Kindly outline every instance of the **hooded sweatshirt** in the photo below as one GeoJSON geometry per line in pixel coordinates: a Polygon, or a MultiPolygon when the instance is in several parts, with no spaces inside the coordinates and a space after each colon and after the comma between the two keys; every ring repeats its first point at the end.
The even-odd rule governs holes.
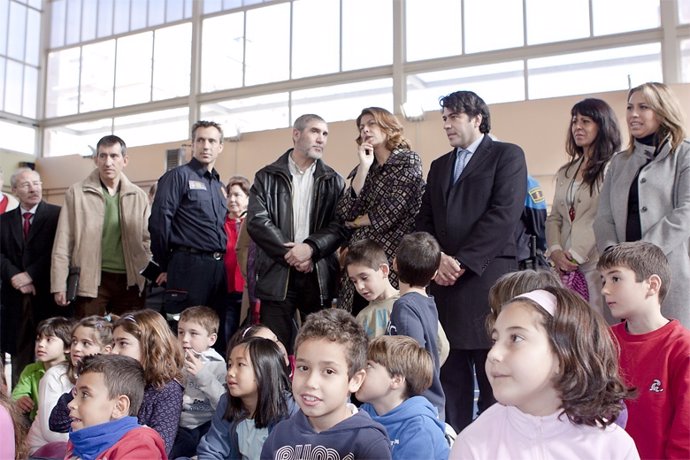
{"type": "Polygon", "coordinates": [[[225,384],[226,370],[226,363],[220,354],[212,348],[201,353],[200,359],[205,365],[195,376],[185,371],[186,380],[180,424],[184,428],[193,429],[211,420],[221,396],[226,392],[225,384]]]}
{"type": "Polygon", "coordinates": [[[279,423],[273,430],[264,444],[260,459],[302,460],[320,458],[327,458],[335,460],[374,459],[391,459],[390,443],[384,427],[379,423],[372,420],[366,412],[360,411],[325,431],[317,432],[312,428],[307,418],[301,410],[290,418],[279,423]]]}
{"type": "Polygon", "coordinates": [[[368,413],[374,421],[382,424],[385,428],[390,439],[393,460],[415,460],[423,458],[439,460],[447,460],[449,453],[449,445],[445,437],[445,424],[438,419],[436,408],[423,396],[414,396],[387,413],[379,416],[372,405],[368,403],[361,405],[360,410],[368,413]]]}

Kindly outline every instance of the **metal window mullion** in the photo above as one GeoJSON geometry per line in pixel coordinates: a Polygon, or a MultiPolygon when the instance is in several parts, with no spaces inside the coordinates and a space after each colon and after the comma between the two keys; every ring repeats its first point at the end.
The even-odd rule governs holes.
{"type": "MultiPolygon", "coordinates": [[[[528,67],[527,62],[528,62],[527,58],[523,58],[523,75],[524,97],[525,100],[529,100],[528,67]]],[[[527,34],[527,0],[522,0],[523,8],[523,49],[528,47],[527,34]]]]}

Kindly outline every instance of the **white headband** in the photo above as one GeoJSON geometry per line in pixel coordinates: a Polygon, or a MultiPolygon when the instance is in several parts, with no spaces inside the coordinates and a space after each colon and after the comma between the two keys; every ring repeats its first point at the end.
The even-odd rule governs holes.
{"type": "Polygon", "coordinates": [[[553,317],[555,313],[557,305],[557,300],[555,296],[551,293],[545,290],[536,290],[516,296],[515,299],[523,298],[527,298],[535,302],[543,308],[553,317]]]}

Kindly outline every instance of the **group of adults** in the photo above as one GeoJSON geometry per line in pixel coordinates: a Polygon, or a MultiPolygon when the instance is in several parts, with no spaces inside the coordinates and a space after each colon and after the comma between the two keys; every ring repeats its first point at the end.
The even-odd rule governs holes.
{"type": "MultiPolygon", "coordinates": [[[[165,286],[162,309],[172,315],[194,304],[214,307],[222,317],[220,339],[238,326],[244,279],[251,281],[251,295],[260,301],[260,318],[291,350],[296,328],[295,319],[333,304],[357,314],[366,304],[343,275],[337,258],[354,242],[371,238],[383,247],[391,263],[403,235],[416,230],[430,232],[444,250],[438,272],[430,288],[452,350],[440,373],[446,397],[446,420],[458,433],[473,420],[474,376],[480,389],[479,411],[495,402],[483,367],[491,344],[483,326],[488,309],[487,291],[500,276],[518,268],[515,229],[525,206],[528,180],[524,151],[518,146],[492,139],[489,107],[475,92],[458,91],[441,98],[443,128],[452,150],[433,161],[425,183],[420,156],[412,150],[398,119],[384,108],[366,107],[356,120],[357,165],[345,180],[323,161],[329,125],[314,113],[299,116],[292,127],[293,147],[255,174],[253,186],[243,177],[232,177],[225,186],[214,166],[224,146],[221,126],[203,120],[192,127],[192,161],[162,175],[151,206],[145,193],[122,173],[128,161],[124,140],[108,135],[98,143],[93,174],[68,190],[61,210],[42,201],[39,173],[23,168],[12,175],[11,186],[21,205],[0,217],[2,248],[3,349],[19,356],[17,328],[29,316],[34,322],[61,312],[32,299],[51,297],[60,308],[73,307],[77,316],[122,312],[144,305],[142,269],[152,261],[160,268],[155,282],[165,286]],[[75,299],[67,298],[66,280],[74,267],[79,267],[79,281],[75,299]],[[238,260],[234,249],[251,247],[248,268],[246,253],[238,260]]],[[[557,173],[555,198],[547,223],[548,253],[555,269],[565,274],[577,271],[585,277],[591,305],[603,312],[599,277],[595,269],[599,252],[618,242],[643,239],[659,245],[670,259],[675,280],[664,303],[664,313],[689,325],[688,292],[681,287],[690,277],[688,242],[690,235],[690,150],[678,101],[664,84],[648,82],[629,91],[627,113],[630,141],[626,150],[614,156],[622,144],[614,112],[604,101],[588,98],[573,106],[566,144],[569,161],[557,173]]],[[[397,276],[392,270],[390,280],[397,287],[397,276]]]]}

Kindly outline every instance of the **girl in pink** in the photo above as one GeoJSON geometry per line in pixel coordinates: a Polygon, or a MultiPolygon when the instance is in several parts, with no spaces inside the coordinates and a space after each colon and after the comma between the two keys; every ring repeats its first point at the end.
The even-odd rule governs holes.
{"type": "Polygon", "coordinates": [[[487,321],[493,344],[487,358],[486,369],[497,402],[460,433],[451,451],[450,459],[564,459],[603,458],[614,460],[640,459],[633,441],[625,431],[614,423],[622,408],[621,400],[628,398],[633,391],[626,388],[619,378],[617,350],[603,318],[575,293],[563,288],[549,287],[519,295],[509,302],[493,310],[487,321]]]}

